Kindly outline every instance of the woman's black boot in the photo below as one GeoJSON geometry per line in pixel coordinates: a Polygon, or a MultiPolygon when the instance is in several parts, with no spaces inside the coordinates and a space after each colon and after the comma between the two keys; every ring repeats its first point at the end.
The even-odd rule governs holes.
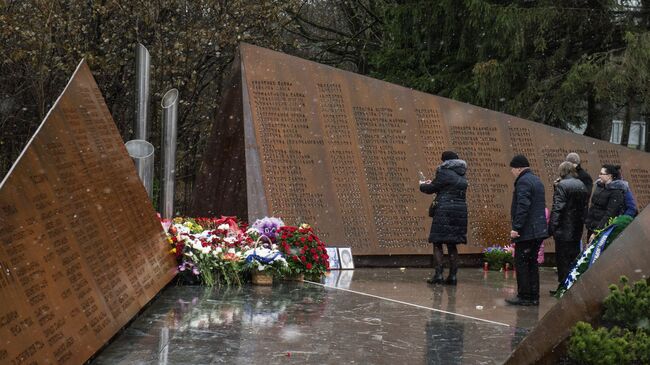
{"type": "Polygon", "coordinates": [[[457,279],[458,263],[459,259],[456,244],[449,244],[447,246],[449,254],[450,272],[444,283],[447,285],[457,286],[457,279]]]}
{"type": "Polygon", "coordinates": [[[434,276],[426,281],[430,284],[441,284],[444,282],[443,273],[443,251],[442,244],[433,244],[433,257],[434,261],[435,271],[434,276]]]}
{"type": "Polygon", "coordinates": [[[441,266],[437,266],[434,275],[429,280],[428,278],[427,283],[432,284],[442,284],[444,280],[443,279],[443,267],[441,266]]]}
{"type": "Polygon", "coordinates": [[[451,268],[450,271],[449,276],[445,279],[444,284],[449,285],[456,286],[457,284],[457,268],[451,268]]]}

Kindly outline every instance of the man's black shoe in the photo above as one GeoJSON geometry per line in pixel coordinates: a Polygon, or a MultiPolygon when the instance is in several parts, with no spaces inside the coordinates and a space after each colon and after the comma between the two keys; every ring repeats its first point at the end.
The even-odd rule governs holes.
{"type": "Polygon", "coordinates": [[[550,295],[553,296],[558,292],[555,290],[549,290],[550,295]]]}
{"type": "Polygon", "coordinates": [[[539,304],[539,300],[530,300],[522,299],[518,297],[513,297],[515,298],[507,298],[505,299],[506,303],[511,304],[509,305],[529,306],[538,306],[539,304]]]}

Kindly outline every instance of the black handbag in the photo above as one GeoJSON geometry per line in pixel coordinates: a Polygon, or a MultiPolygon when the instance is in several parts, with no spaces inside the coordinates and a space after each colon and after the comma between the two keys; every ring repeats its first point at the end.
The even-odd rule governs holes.
{"type": "Polygon", "coordinates": [[[434,217],[436,208],[436,201],[434,200],[429,207],[428,212],[429,217],[434,217]]]}

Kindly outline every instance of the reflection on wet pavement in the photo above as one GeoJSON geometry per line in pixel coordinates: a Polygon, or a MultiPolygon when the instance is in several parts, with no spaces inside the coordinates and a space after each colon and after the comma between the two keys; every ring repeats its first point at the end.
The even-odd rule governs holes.
{"type": "Polygon", "coordinates": [[[291,363],[364,364],[482,364],[501,363],[554,302],[553,298],[542,295],[554,286],[554,273],[548,269],[541,274],[542,299],[540,307],[510,307],[502,299],[514,294],[516,279],[497,272],[484,273],[478,269],[464,269],[459,273],[459,287],[430,286],[423,281],[432,271],[425,269],[358,269],[334,274],[324,279],[324,284],[280,282],[271,287],[248,286],[226,289],[210,289],[194,286],[170,286],[127,328],[95,358],[92,364],[281,364],[291,363]]]}
{"type": "Polygon", "coordinates": [[[556,303],[556,299],[550,297],[549,292],[557,287],[557,275],[552,268],[540,268],[540,305],[538,310],[530,307],[525,308],[508,306],[503,299],[516,295],[516,277],[514,271],[500,272],[466,268],[459,271],[459,284],[453,292],[442,290],[450,287],[428,285],[424,281],[431,276],[432,270],[407,268],[403,271],[396,269],[358,269],[351,271],[333,272],[323,280],[324,285],[332,286],[412,304],[443,310],[449,310],[445,301],[439,297],[452,295],[456,298],[454,308],[450,311],[469,316],[525,328],[530,330],[546,312],[556,303]],[[337,280],[336,275],[341,275],[337,280]]]}

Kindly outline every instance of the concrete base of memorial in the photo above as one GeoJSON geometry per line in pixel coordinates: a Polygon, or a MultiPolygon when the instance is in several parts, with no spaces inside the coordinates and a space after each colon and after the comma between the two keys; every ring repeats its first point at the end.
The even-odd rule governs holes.
{"type": "Polygon", "coordinates": [[[540,307],[516,307],[507,305],[503,300],[516,294],[516,279],[513,272],[487,272],[474,268],[460,270],[458,287],[428,285],[425,281],[431,275],[432,269],[362,269],[334,272],[320,283],[277,282],[271,287],[245,285],[241,288],[211,289],[195,286],[170,286],[127,328],[96,356],[92,364],[250,364],[303,363],[448,364],[502,363],[514,348],[538,321],[557,301],[547,293],[557,285],[554,269],[542,268],[540,276],[540,307]]]}

